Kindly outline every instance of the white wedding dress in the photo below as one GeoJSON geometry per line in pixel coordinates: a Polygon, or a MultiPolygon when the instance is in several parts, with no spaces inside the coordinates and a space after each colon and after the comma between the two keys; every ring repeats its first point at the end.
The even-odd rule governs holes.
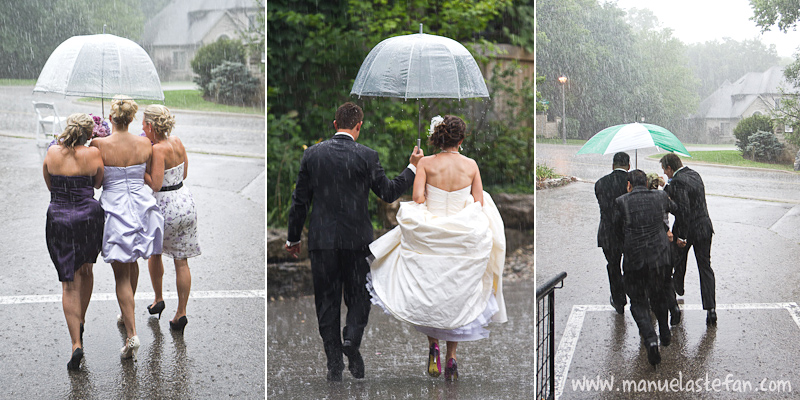
{"type": "Polygon", "coordinates": [[[473,201],[470,186],[451,193],[426,184],[426,203],[402,202],[397,215],[398,226],[369,245],[372,254],[367,287],[372,297],[372,302],[382,307],[386,313],[414,325],[417,330],[441,340],[454,341],[476,340],[487,337],[489,333],[484,327],[490,322],[506,323],[507,319],[502,290],[502,277],[505,255],[505,239],[502,219],[490,195],[484,191],[484,206],[473,201]]]}

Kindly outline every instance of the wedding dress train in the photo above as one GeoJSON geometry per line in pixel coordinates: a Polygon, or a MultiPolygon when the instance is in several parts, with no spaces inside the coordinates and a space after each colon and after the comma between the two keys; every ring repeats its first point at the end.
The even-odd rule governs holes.
{"type": "Polygon", "coordinates": [[[372,296],[372,302],[382,307],[386,313],[414,325],[417,330],[441,340],[458,341],[476,340],[487,337],[489,333],[484,327],[490,322],[506,323],[507,319],[502,290],[502,275],[505,258],[505,239],[502,219],[490,195],[484,191],[484,206],[474,201],[469,187],[450,192],[426,185],[426,203],[402,202],[397,215],[398,226],[371,244],[371,268],[367,286],[372,296]]]}

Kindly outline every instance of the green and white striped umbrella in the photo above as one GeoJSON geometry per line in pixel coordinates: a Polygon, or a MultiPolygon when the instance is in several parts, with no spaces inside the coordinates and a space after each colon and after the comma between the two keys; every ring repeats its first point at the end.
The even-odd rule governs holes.
{"type": "Polygon", "coordinates": [[[634,123],[617,125],[605,129],[595,134],[576,154],[608,154],[651,147],[655,147],[687,157],[691,156],[679,139],[672,133],[661,126],[634,122],[634,123]]]}

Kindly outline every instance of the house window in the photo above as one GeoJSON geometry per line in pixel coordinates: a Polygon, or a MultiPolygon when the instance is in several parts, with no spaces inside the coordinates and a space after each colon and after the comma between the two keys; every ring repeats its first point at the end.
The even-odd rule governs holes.
{"type": "Polygon", "coordinates": [[[723,134],[731,133],[730,123],[728,123],[722,122],[724,123],[720,123],[720,129],[723,134]]]}
{"type": "Polygon", "coordinates": [[[185,51],[173,51],[172,55],[173,69],[178,70],[183,70],[187,69],[187,56],[185,51]]]}
{"type": "Polygon", "coordinates": [[[753,116],[759,116],[763,114],[759,111],[755,111],[753,114],[753,116]]]}
{"type": "Polygon", "coordinates": [[[231,38],[226,34],[221,34],[218,38],[217,40],[226,39],[224,40],[228,40],[231,38]]]}

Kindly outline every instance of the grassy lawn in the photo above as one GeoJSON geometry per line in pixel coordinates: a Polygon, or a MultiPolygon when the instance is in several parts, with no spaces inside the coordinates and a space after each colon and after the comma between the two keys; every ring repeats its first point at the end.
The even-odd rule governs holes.
{"type": "MultiPolygon", "coordinates": [[[[264,108],[245,107],[231,106],[218,104],[204,100],[202,96],[202,91],[198,90],[179,90],[171,91],[164,91],[165,100],[163,104],[171,109],[218,112],[239,113],[258,115],[265,115],[264,108]]],[[[136,100],[137,104],[141,105],[156,104],[162,104],[160,101],[146,100],[136,100]]],[[[82,98],[78,101],[95,102],[100,102],[100,98],[82,98]]],[[[105,101],[110,104],[110,100],[105,101]]]]}
{"type": "MultiPolygon", "coordinates": [[[[752,161],[744,159],[738,150],[704,151],[695,151],[691,151],[692,157],[686,159],[687,164],[693,161],[704,162],[714,164],[745,167],[762,168],[773,169],[778,170],[793,171],[793,165],[781,164],[772,164],[752,161]]],[[[650,159],[658,160],[667,153],[663,153],[649,156],[650,159]]]]}
{"type": "MultiPolygon", "coordinates": [[[[562,144],[564,139],[560,138],[547,138],[537,137],[535,140],[536,143],[545,144],[562,144]]],[[[567,139],[567,145],[584,145],[588,140],[576,139],[567,139]]]]}
{"type": "Polygon", "coordinates": [[[0,86],[35,86],[37,80],[33,79],[0,79],[0,86]]]}

